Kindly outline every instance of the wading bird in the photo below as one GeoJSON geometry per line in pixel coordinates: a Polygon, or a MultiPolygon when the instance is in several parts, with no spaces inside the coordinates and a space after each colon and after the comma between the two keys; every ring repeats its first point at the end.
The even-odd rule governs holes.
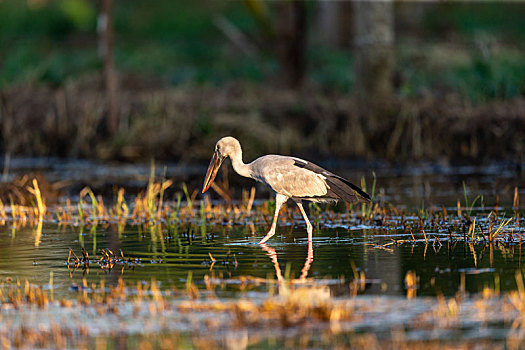
{"type": "Polygon", "coordinates": [[[308,241],[312,241],[313,228],[302,206],[302,200],[307,200],[315,202],[325,202],[341,200],[350,203],[355,203],[359,201],[371,201],[370,196],[360,188],[345,179],[330,172],[312,163],[295,157],[276,155],[261,156],[249,164],[245,164],[242,159],[242,150],[239,141],[232,137],[224,137],[216,143],[215,150],[206,173],[202,193],[206,192],[212,184],[221,165],[225,158],[230,157],[233,168],[239,175],[257,180],[269,186],[276,194],[275,211],[271,227],[267,234],[259,243],[262,244],[272,237],[275,233],[278,216],[282,205],[289,199],[293,199],[297,205],[307,225],[308,241]]]}

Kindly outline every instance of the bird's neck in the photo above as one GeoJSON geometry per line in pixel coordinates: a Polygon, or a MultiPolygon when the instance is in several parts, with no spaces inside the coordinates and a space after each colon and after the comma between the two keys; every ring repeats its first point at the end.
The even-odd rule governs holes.
{"type": "Polygon", "coordinates": [[[251,177],[251,170],[249,165],[244,163],[242,159],[242,152],[240,151],[235,153],[230,156],[233,168],[235,172],[242,176],[247,177],[251,177]]]}

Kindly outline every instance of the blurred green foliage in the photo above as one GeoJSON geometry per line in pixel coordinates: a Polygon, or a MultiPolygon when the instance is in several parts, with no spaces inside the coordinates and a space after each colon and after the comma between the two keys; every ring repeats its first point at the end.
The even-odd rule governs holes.
{"type": "Polygon", "coordinates": [[[427,11],[423,21],[426,30],[433,35],[442,37],[444,33],[451,32],[455,32],[459,35],[467,38],[478,33],[480,31],[484,31],[508,40],[525,40],[525,35],[523,18],[525,18],[525,6],[519,2],[507,2],[495,1],[479,2],[460,1],[456,2],[440,2],[433,11],[427,11]]]}
{"type": "MultiPolygon", "coordinates": [[[[230,80],[244,80],[261,83],[273,78],[278,72],[277,61],[267,40],[267,23],[262,23],[247,6],[248,2],[203,0],[199,1],[157,0],[153,2],[140,0],[115,0],[114,24],[116,36],[115,65],[122,72],[138,75],[159,77],[168,84],[201,83],[220,85],[230,80]],[[215,16],[223,16],[258,45],[260,51],[254,58],[244,55],[232,45],[214,23],[215,16]]],[[[397,30],[396,76],[400,77],[397,87],[400,96],[411,98],[426,93],[457,93],[473,101],[483,101],[517,96],[525,94],[525,23],[525,5],[517,3],[446,3],[432,5],[418,23],[417,32],[409,33],[397,30]],[[462,59],[419,52],[424,49],[420,44],[447,45],[451,42],[459,43],[462,59]],[[412,50],[406,50],[405,37],[416,37],[412,50]]],[[[101,67],[97,56],[97,38],[96,27],[98,2],[87,0],[0,0],[0,87],[21,83],[43,82],[57,86],[69,79],[95,72],[101,67]]],[[[329,47],[317,41],[313,17],[316,9],[314,3],[309,5],[310,36],[308,52],[308,79],[328,91],[351,92],[353,84],[353,57],[350,49],[329,47]]],[[[272,3],[266,3],[272,17],[272,3]]]]}
{"type": "Polygon", "coordinates": [[[506,99],[525,94],[525,65],[523,61],[524,56],[518,57],[499,56],[486,58],[481,56],[473,57],[472,67],[460,67],[454,70],[457,75],[463,82],[460,86],[460,92],[472,100],[477,102],[492,99],[506,99]],[[476,86],[476,89],[472,89],[471,86],[476,86]]]}
{"type": "Polygon", "coordinates": [[[72,24],[75,29],[80,30],[86,31],[94,29],[96,14],[96,9],[93,2],[88,2],[84,0],[63,0],[59,2],[59,6],[61,11],[64,15],[68,22],[72,24]]]}

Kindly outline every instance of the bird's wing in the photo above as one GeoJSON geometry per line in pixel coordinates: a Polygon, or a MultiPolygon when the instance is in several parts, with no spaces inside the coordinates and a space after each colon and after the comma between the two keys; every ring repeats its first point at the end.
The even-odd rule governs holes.
{"type": "Polygon", "coordinates": [[[328,188],[327,196],[330,197],[342,199],[349,203],[354,203],[362,200],[371,201],[370,196],[360,188],[349,181],[322,168],[310,162],[298,158],[294,158],[294,166],[305,169],[319,175],[323,176],[328,188]]]}
{"type": "Polygon", "coordinates": [[[296,159],[292,157],[273,155],[269,155],[257,159],[252,164],[252,171],[254,171],[256,179],[266,184],[276,192],[283,194],[289,197],[323,197],[327,195],[328,191],[328,187],[325,181],[325,176],[311,171],[307,169],[295,166],[296,159]]]}

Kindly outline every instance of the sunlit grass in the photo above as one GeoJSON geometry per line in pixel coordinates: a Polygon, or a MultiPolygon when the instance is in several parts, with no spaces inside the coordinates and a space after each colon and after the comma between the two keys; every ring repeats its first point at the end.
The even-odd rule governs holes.
{"type": "MultiPolygon", "coordinates": [[[[155,280],[128,282],[122,270],[141,266],[141,259],[103,247],[88,252],[81,241],[81,251],[64,253],[65,266],[71,275],[81,276],[81,282],[72,282],[70,289],[74,299],[55,298],[56,276],[50,275],[48,285],[39,286],[12,278],[0,279],[0,299],[4,309],[27,310],[95,310],[99,318],[126,314],[130,307],[135,310],[129,317],[136,317],[137,322],[169,315],[206,315],[207,323],[196,326],[232,330],[261,328],[275,330],[285,330],[296,327],[325,327],[334,334],[343,331],[348,324],[357,324],[370,314],[389,312],[381,303],[373,304],[360,297],[372,282],[366,271],[357,268],[355,262],[349,261],[350,279],[342,277],[336,284],[345,291],[336,297],[330,284],[323,283],[322,279],[302,275],[294,277],[289,262],[282,269],[277,260],[273,261],[277,277],[230,276],[217,271],[221,262],[237,265],[236,255],[228,253],[226,257],[211,251],[206,254],[205,277],[197,279],[190,269],[181,288],[160,284],[155,280]],[[245,293],[255,288],[264,295],[258,299],[244,298],[226,301],[217,297],[220,291],[230,287],[245,293]],[[112,283],[104,279],[99,283],[88,282],[89,268],[108,273],[115,271],[120,278],[112,283]],[[215,317],[228,322],[214,323],[215,317]]],[[[47,206],[36,180],[31,182],[32,205],[19,205],[12,201],[7,205],[0,203],[0,220],[15,230],[25,226],[32,227],[41,234],[43,222],[56,222],[63,226],[75,226],[79,232],[88,232],[100,225],[129,225],[151,235],[151,239],[164,243],[163,235],[175,235],[184,227],[190,227],[189,237],[195,233],[207,236],[210,225],[230,225],[235,222],[250,222],[265,226],[273,214],[273,202],[256,200],[255,188],[244,192],[240,201],[212,201],[207,196],[199,200],[187,186],[177,184],[183,191],[173,200],[165,199],[165,190],[175,185],[169,180],[154,177],[154,171],[143,191],[135,196],[128,196],[124,189],[117,189],[111,203],[88,188],[81,189],[78,204],[66,199],[57,205],[47,206]]],[[[478,209],[467,197],[457,210],[431,206],[409,210],[401,209],[383,201],[376,201],[372,205],[349,207],[342,211],[329,206],[313,205],[310,212],[320,229],[325,223],[350,228],[357,226],[370,228],[384,236],[404,234],[406,239],[392,238],[391,242],[369,247],[390,252],[399,245],[424,245],[426,250],[438,250],[444,245],[460,242],[471,252],[476,266],[479,258],[474,248],[477,244],[487,248],[491,265],[495,249],[511,249],[524,239],[517,189],[514,193],[512,212],[493,207],[478,209]]],[[[422,281],[414,269],[406,271],[401,289],[407,304],[399,304],[404,308],[410,308],[411,303],[427,303],[411,316],[415,330],[432,328],[437,332],[469,322],[483,322],[499,315],[495,310],[506,310],[506,320],[513,323],[513,328],[524,327],[520,316],[524,308],[522,271],[516,271],[516,291],[501,292],[499,279],[494,281],[494,287],[485,286],[479,293],[468,295],[465,290],[465,273],[460,274],[461,281],[456,296],[431,298],[418,296],[422,281]]],[[[36,329],[33,339],[65,339],[69,342],[77,341],[79,337],[59,327],[53,332],[36,329]]],[[[296,226],[303,224],[299,214],[292,208],[283,211],[279,221],[296,226]]],[[[0,338],[15,343],[15,336],[0,333],[0,338]]],[[[308,256],[303,269],[308,271],[312,262],[308,256]]],[[[266,247],[267,254],[272,260],[272,247],[266,247]]],[[[370,192],[375,200],[375,186],[373,182],[370,192]]],[[[35,234],[35,246],[40,238],[35,234]]]]}
{"type": "MultiPolygon", "coordinates": [[[[28,190],[32,197],[31,206],[17,204],[12,201],[7,205],[0,201],[0,220],[3,224],[10,223],[14,233],[21,227],[34,227],[35,245],[39,246],[43,222],[56,222],[63,226],[79,226],[82,233],[85,229],[95,231],[97,225],[117,225],[119,236],[127,225],[138,227],[140,232],[148,232],[155,241],[164,244],[164,228],[168,237],[178,236],[181,225],[190,225],[190,236],[197,234],[203,239],[207,239],[210,225],[222,225],[226,223],[245,222],[250,224],[252,235],[256,233],[254,225],[270,225],[274,209],[274,201],[257,201],[255,188],[243,193],[241,200],[235,202],[226,194],[230,192],[227,182],[216,186],[224,196],[224,202],[211,202],[207,195],[197,202],[197,190],[191,192],[185,184],[181,184],[182,192],[177,195],[175,200],[166,200],[164,191],[174,185],[171,180],[156,177],[153,169],[145,190],[134,196],[127,196],[124,189],[117,189],[113,202],[105,203],[104,198],[87,187],[80,191],[77,204],[67,199],[60,204],[47,207],[39,189],[36,179],[28,190]]],[[[464,207],[458,199],[456,214],[443,207],[425,207],[411,211],[403,210],[381,200],[375,194],[376,183],[375,176],[370,191],[374,202],[349,206],[343,211],[328,205],[310,204],[310,216],[317,231],[326,224],[349,228],[358,226],[371,228],[376,232],[386,235],[393,233],[392,241],[375,248],[389,250],[393,245],[412,244],[423,244],[427,246],[441,246],[444,241],[451,243],[461,241],[469,244],[487,246],[497,243],[500,248],[524,241],[523,219],[520,214],[518,190],[514,191],[512,211],[506,211],[498,207],[474,207],[481,195],[470,201],[464,185],[464,207]],[[400,232],[408,238],[399,238],[400,232]]],[[[303,226],[303,221],[295,207],[284,206],[278,222],[293,226],[303,226]]],[[[362,186],[366,191],[367,185],[363,178],[362,186]]],[[[93,252],[96,252],[96,242],[93,242],[93,252]]],[[[79,235],[81,245],[84,239],[79,235]]]]}
{"type": "MultiPolygon", "coordinates": [[[[363,349],[378,342],[390,344],[391,338],[378,335],[378,327],[382,333],[395,332],[399,324],[385,317],[385,313],[400,308],[406,313],[403,318],[403,328],[412,334],[431,331],[433,335],[421,342],[433,341],[451,329],[487,327],[492,323],[508,325],[509,329],[522,331],[525,326],[522,315],[525,309],[525,290],[522,271],[515,272],[517,290],[502,294],[498,290],[487,287],[479,294],[465,299],[464,287],[460,286],[455,296],[447,297],[438,294],[438,298],[414,300],[419,282],[415,273],[409,271],[405,276],[406,300],[391,298],[380,303],[378,299],[361,298],[351,293],[336,298],[328,286],[316,285],[288,285],[275,293],[270,292],[258,300],[245,298],[226,300],[219,299],[211,292],[199,293],[190,275],[185,289],[161,288],[154,278],[146,282],[128,283],[121,277],[113,284],[89,282],[85,279],[72,287],[75,298],[54,300],[51,289],[33,284],[27,280],[8,279],[0,282],[0,299],[6,321],[11,319],[9,310],[14,310],[23,315],[29,315],[37,310],[48,310],[51,325],[55,315],[82,314],[82,332],[71,332],[71,327],[79,327],[75,320],[52,326],[51,332],[45,322],[38,327],[25,329],[25,335],[32,335],[24,341],[24,346],[37,346],[59,340],[61,344],[85,341],[86,337],[100,336],[101,332],[96,323],[114,319],[127,320],[115,324],[106,332],[118,332],[123,335],[129,334],[128,325],[153,319],[174,326],[165,329],[175,333],[178,327],[190,325],[197,335],[204,330],[214,331],[206,337],[208,342],[215,342],[214,332],[254,332],[262,330],[265,337],[294,329],[305,330],[302,340],[309,336],[307,330],[313,327],[327,335],[330,340],[328,344],[335,342],[334,337],[362,324],[363,319],[375,322],[383,322],[381,326],[364,326],[359,334],[372,334],[362,341],[363,349]]],[[[16,323],[7,323],[10,332],[0,331],[0,338],[3,344],[14,344],[20,341],[16,323]]],[[[414,345],[414,341],[396,339],[396,345],[414,345]]],[[[508,332],[507,342],[516,341],[514,332],[508,332]]],[[[351,291],[352,284],[346,287],[351,291]]]]}

